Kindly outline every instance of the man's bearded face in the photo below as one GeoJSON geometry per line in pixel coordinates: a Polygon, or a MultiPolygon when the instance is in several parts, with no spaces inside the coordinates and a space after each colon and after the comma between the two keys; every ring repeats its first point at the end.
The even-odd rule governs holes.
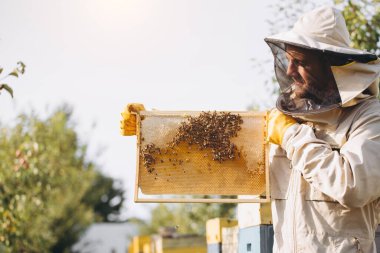
{"type": "Polygon", "coordinates": [[[292,78],[293,82],[291,86],[291,97],[296,98],[301,98],[312,99],[316,101],[319,101],[323,99],[323,94],[327,95],[326,91],[330,88],[332,74],[329,65],[323,60],[322,55],[312,51],[293,46],[288,45],[286,49],[286,57],[288,61],[288,65],[286,75],[292,78]]]}

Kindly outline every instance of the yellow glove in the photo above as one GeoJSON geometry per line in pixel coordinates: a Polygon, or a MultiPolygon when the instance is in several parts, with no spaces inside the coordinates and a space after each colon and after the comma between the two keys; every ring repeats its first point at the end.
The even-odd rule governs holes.
{"type": "Polygon", "coordinates": [[[294,118],[283,113],[276,109],[274,109],[270,111],[268,119],[268,141],[274,144],[281,145],[283,137],[287,129],[294,124],[298,123],[297,122],[294,118]]]}
{"type": "Polygon", "coordinates": [[[136,115],[133,113],[137,113],[140,111],[145,110],[144,106],[145,105],[136,103],[132,103],[127,105],[124,110],[121,114],[123,119],[120,122],[120,131],[121,135],[126,136],[136,135],[136,115]]]}

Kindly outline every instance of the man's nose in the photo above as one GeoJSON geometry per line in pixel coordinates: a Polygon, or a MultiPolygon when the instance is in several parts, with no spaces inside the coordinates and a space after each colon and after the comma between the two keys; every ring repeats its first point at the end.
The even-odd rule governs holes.
{"type": "Polygon", "coordinates": [[[297,67],[295,63],[293,62],[295,61],[289,60],[286,74],[288,75],[286,76],[294,76],[297,72],[297,67]]]}

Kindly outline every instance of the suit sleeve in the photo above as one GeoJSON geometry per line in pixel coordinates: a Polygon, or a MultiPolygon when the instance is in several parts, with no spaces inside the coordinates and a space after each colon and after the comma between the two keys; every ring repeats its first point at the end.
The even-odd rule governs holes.
{"type": "Polygon", "coordinates": [[[380,196],[380,117],[379,113],[372,113],[372,114],[361,116],[352,126],[346,143],[341,147],[340,152],[331,149],[330,145],[323,140],[317,139],[311,127],[301,124],[295,124],[286,131],[282,147],[286,150],[287,156],[291,161],[293,168],[299,170],[307,182],[320,191],[347,207],[361,207],[379,198],[380,196]]]}

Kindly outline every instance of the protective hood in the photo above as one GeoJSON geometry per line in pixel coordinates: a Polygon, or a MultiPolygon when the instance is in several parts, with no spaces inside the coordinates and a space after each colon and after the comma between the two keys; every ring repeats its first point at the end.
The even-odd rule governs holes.
{"type": "Polygon", "coordinates": [[[380,72],[380,61],[377,56],[368,52],[351,48],[349,34],[343,17],[339,10],[324,6],[305,14],[298,20],[290,31],[265,38],[274,55],[275,71],[281,92],[276,105],[278,109],[287,114],[296,115],[318,114],[335,108],[351,106],[371,97],[378,96],[378,80],[380,72]]]}

